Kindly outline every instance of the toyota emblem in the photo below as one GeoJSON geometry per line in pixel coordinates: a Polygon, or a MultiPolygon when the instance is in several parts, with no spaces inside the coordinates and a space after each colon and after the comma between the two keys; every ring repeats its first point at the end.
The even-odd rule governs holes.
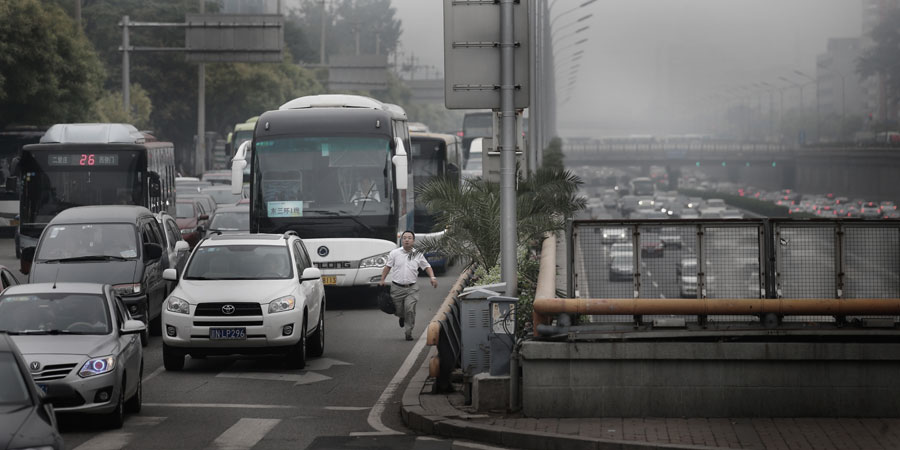
{"type": "Polygon", "coordinates": [[[324,257],[328,256],[329,252],[330,252],[328,248],[329,247],[323,246],[318,247],[317,252],[317,253],[320,257],[324,257]]]}
{"type": "Polygon", "coordinates": [[[235,312],[235,308],[234,306],[230,304],[225,304],[227,305],[222,306],[221,311],[222,309],[223,314],[227,315],[231,315],[235,312]]]}
{"type": "Polygon", "coordinates": [[[37,361],[32,361],[29,366],[31,370],[36,372],[36,371],[40,370],[41,366],[41,363],[37,361]]]}

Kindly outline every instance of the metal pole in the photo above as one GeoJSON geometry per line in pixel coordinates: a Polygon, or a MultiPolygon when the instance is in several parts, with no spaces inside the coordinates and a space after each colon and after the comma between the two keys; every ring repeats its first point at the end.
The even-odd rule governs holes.
{"type": "MultiPolygon", "coordinates": [[[[205,170],[205,157],[206,153],[205,136],[205,63],[198,63],[198,112],[197,135],[197,140],[195,162],[196,174],[199,178],[205,170]]],[[[198,0],[201,14],[205,13],[205,0],[198,0]]]]}
{"type": "Polygon", "coordinates": [[[129,22],[129,15],[124,15],[122,21],[123,30],[122,45],[123,49],[122,72],[123,109],[127,116],[130,117],[130,80],[129,43],[129,30],[128,26],[129,22]]]}
{"type": "Polygon", "coordinates": [[[515,160],[516,145],[515,128],[516,113],[514,102],[515,85],[514,68],[514,0],[500,0],[501,66],[501,168],[500,172],[501,208],[501,278],[506,284],[506,295],[512,297],[517,296],[517,247],[516,196],[515,185],[516,181],[515,160]]]}
{"type": "Polygon", "coordinates": [[[541,44],[536,41],[538,25],[536,0],[530,0],[530,7],[533,13],[529,15],[529,28],[531,31],[531,45],[529,49],[530,58],[532,62],[529,68],[529,76],[530,80],[529,93],[530,102],[529,111],[529,128],[526,152],[528,163],[528,169],[531,173],[537,170],[537,151],[535,133],[537,114],[537,93],[540,89],[537,77],[539,63],[538,54],[538,48],[541,44]]]}
{"type": "Polygon", "coordinates": [[[81,0],[75,0],[75,12],[76,24],[77,28],[79,31],[83,31],[82,28],[82,17],[81,0]]]}
{"type": "Polygon", "coordinates": [[[326,24],[326,0],[321,0],[322,5],[321,24],[320,47],[320,65],[325,65],[325,46],[326,30],[325,32],[326,24]]]}

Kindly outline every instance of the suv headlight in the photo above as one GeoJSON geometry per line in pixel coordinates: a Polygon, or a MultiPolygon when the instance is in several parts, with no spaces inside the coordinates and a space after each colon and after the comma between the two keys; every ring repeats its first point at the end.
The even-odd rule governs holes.
{"type": "Polygon", "coordinates": [[[385,266],[389,252],[384,253],[380,254],[361,260],[360,264],[360,268],[380,268],[385,266]]]}
{"type": "Polygon", "coordinates": [[[78,373],[79,377],[86,378],[107,373],[115,369],[116,359],[112,356],[107,356],[105,357],[95,358],[91,359],[84,364],[78,373]]]}
{"type": "Polygon", "coordinates": [[[134,294],[139,294],[143,291],[140,283],[129,283],[127,284],[119,284],[111,286],[113,291],[117,295],[122,296],[126,296],[134,294]]]}
{"type": "Polygon", "coordinates": [[[190,306],[188,302],[180,298],[174,296],[170,296],[166,301],[166,310],[170,312],[182,314],[190,314],[189,306],[190,306]]]}
{"type": "Polygon", "coordinates": [[[276,299],[269,303],[268,312],[270,314],[287,311],[294,310],[296,301],[294,296],[286,296],[276,299]]]}

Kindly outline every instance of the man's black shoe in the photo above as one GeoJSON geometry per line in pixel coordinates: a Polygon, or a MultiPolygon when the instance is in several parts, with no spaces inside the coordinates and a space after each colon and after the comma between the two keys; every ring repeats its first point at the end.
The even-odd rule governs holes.
{"type": "Polygon", "coordinates": [[[405,337],[406,340],[408,341],[412,341],[413,339],[414,338],[410,335],[408,333],[405,337]]]}
{"type": "Polygon", "coordinates": [[[402,318],[399,318],[399,325],[401,328],[404,327],[405,323],[404,318],[400,317],[402,318]]]}

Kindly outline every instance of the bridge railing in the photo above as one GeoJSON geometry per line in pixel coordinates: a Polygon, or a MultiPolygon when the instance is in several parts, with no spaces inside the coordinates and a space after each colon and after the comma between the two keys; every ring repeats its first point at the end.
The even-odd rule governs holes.
{"type": "Polygon", "coordinates": [[[743,220],[605,221],[574,221],[567,264],[569,281],[578,300],[535,299],[535,325],[545,323],[554,313],[573,312],[590,316],[588,322],[612,326],[654,323],[687,324],[725,328],[789,326],[895,326],[900,314],[900,221],[747,219],[743,220]]]}
{"type": "Polygon", "coordinates": [[[427,328],[426,345],[435,346],[437,351],[429,363],[429,376],[435,379],[433,387],[435,393],[442,392],[448,392],[452,390],[451,376],[454,369],[459,368],[461,363],[462,341],[462,333],[460,319],[460,308],[458,302],[458,296],[469,283],[474,269],[469,268],[460,275],[429,324],[427,328]]]}
{"type": "Polygon", "coordinates": [[[753,143],[718,143],[684,144],[648,143],[612,143],[592,142],[594,143],[564,144],[562,153],[589,153],[612,152],[737,152],[783,152],[787,147],[781,144],[753,143]]]}

